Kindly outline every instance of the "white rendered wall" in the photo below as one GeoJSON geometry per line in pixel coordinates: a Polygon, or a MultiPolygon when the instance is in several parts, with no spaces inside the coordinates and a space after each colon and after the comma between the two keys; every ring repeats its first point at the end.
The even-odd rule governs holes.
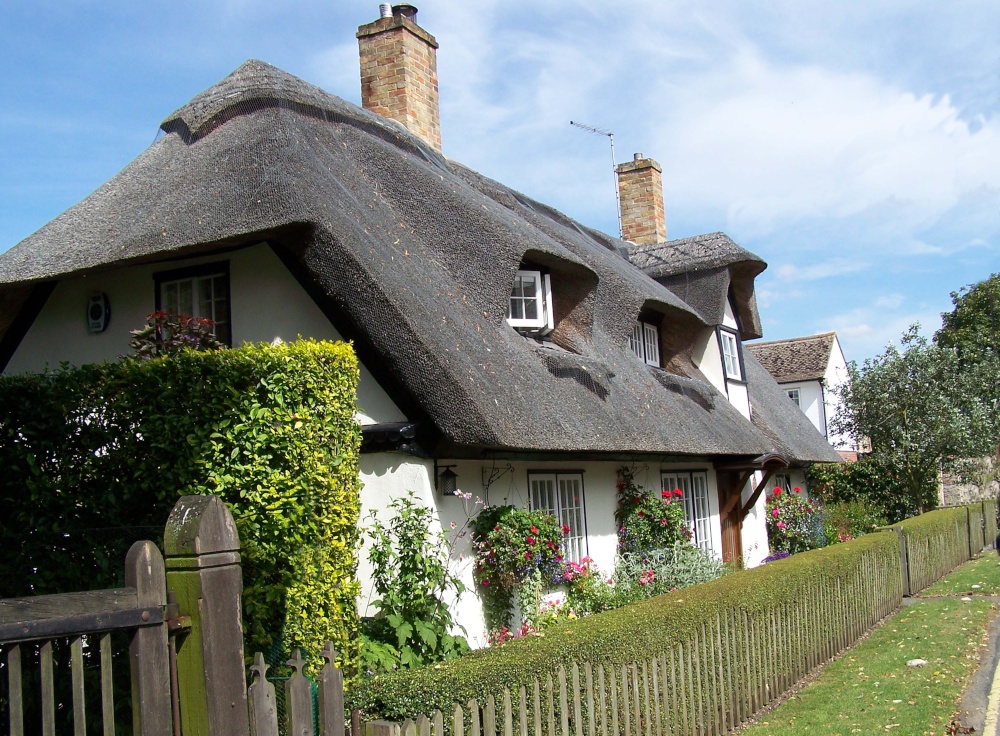
{"type": "Polygon", "coordinates": [[[781,389],[786,392],[790,390],[799,390],[799,408],[819,432],[825,437],[827,436],[826,425],[826,411],[824,403],[824,389],[818,380],[779,384],[781,389]]]}
{"type": "MultiPolygon", "coordinates": [[[[747,420],[751,419],[749,396],[746,382],[731,380],[726,378],[726,391],[730,402],[747,420]]],[[[738,325],[731,302],[727,298],[722,326],[738,332],[738,325]]],[[[741,367],[743,371],[742,357],[743,345],[740,339],[739,344],[741,367]]],[[[724,366],[720,347],[719,350],[719,362],[724,374],[724,366]]]]}
{"type": "MultiPolygon", "coordinates": [[[[77,365],[115,360],[131,352],[128,345],[131,330],[144,326],[147,315],[155,309],[153,273],[201,264],[228,261],[230,270],[231,316],[233,343],[291,341],[300,336],[323,340],[341,340],[339,334],[266,244],[260,244],[226,254],[137,266],[60,281],[5,369],[6,374],[38,372],[56,368],[64,361],[77,365]],[[111,321],[105,333],[88,333],[85,317],[88,296],[97,292],[106,293],[111,305],[111,321]]],[[[380,387],[365,367],[361,365],[358,395],[358,419],[362,424],[403,421],[407,418],[380,387]]]]}

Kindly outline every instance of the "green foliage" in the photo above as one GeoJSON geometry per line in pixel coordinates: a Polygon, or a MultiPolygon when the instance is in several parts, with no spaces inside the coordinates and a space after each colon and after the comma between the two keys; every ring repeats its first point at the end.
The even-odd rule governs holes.
{"type": "Polygon", "coordinates": [[[787,493],[776,487],[766,498],[766,523],[770,548],[772,552],[786,552],[793,554],[824,546],[826,542],[824,531],[822,510],[819,503],[802,497],[801,489],[797,487],[787,493]]]}
{"type": "Polygon", "coordinates": [[[161,310],[149,314],[144,327],[130,332],[131,336],[129,346],[139,358],[161,357],[189,349],[198,350],[219,350],[225,346],[217,340],[213,331],[214,322],[209,319],[183,315],[171,314],[161,310]]]}
{"type": "Polygon", "coordinates": [[[884,517],[865,503],[858,501],[827,503],[823,508],[823,520],[824,532],[827,544],[849,541],[853,539],[876,530],[887,523],[884,517]]]}
{"type": "Polygon", "coordinates": [[[650,550],[673,548],[679,542],[690,542],[691,532],[686,525],[680,489],[663,490],[658,493],[648,492],[634,482],[634,471],[624,467],[619,470],[618,499],[616,518],[618,528],[619,551],[623,554],[641,554],[650,550]]]}
{"type": "MultiPolygon", "coordinates": [[[[882,456],[869,456],[852,463],[824,464],[814,464],[807,469],[806,474],[810,495],[818,499],[825,505],[836,503],[858,503],[870,509],[872,513],[885,518],[888,523],[894,523],[918,514],[917,507],[905,483],[884,466],[882,456]]],[[[936,496],[936,478],[928,479],[927,485],[920,490],[921,496],[928,500],[936,496]]]]}
{"type": "Polygon", "coordinates": [[[545,631],[543,636],[527,636],[429,668],[394,673],[378,680],[370,696],[373,713],[395,720],[438,709],[445,712],[475,696],[481,703],[505,686],[516,692],[519,685],[529,683],[532,678],[554,674],[559,665],[575,661],[618,666],[669,651],[701,627],[715,621],[716,615],[727,611],[752,617],[770,615],[786,606],[800,605],[808,585],[835,588],[838,581],[861,570],[880,569],[888,580],[899,578],[899,549],[895,534],[878,532],[849,543],[813,551],[753,569],[733,573],[715,581],[561,624],[545,631]]]}
{"type": "Polygon", "coordinates": [[[62,369],[51,374],[0,377],[0,496],[7,515],[0,532],[0,598],[121,586],[124,556],[132,542],[140,538],[160,539],[168,515],[179,495],[212,493],[224,499],[236,518],[242,544],[245,634],[249,650],[278,651],[299,647],[317,657],[324,641],[331,639],[347,664],[353,663],[357,651],[356,572],[359,429],[353,418],[358,372],[356,359],[349,345],[304,341],[276,346],[258,345],[211,352],[184,351],[169,357],[62,369]]]}
{"type": "MultiPolygon", "coordinates": [[[[492,630],[509,627],[514,603],[520,587],[537,573],[538,580],[554,585],[562,582],[563,569],[561,544],[564,536],[569,532],[568,527],[561,527],[554,516],[543,511],[531,511],[510,506],[486,507],[478,514],[473,523],[473,546],[476,558],[475,579],[479,592],[483,599],[488,624],[492,630]]],[[[543,587],[541,582],[531,589],[543,587]]]]}
{"type": "Polygon", "coordinates": [[[927,490],[936,480],[943,459],[947,457],[979,455],[988,450],[989,438],[980,430],[987,414],[983,402],[964,378],[955,350],[930,344],[917,333],[917,326],[912,326],[901,338],[901,349],[892,344],[879,356],[866,360],[861,369],[851,363],[851,379],[840,388],[842,407],[832,423],[833,431],[851,435],[858,442],[867,437],[883,470],[894,482],[906,487],[912,504],[920,511],[934,506],[937,497],[927,495],[927,490]]]}
{"type": "Polygon", "coordinates": [[[418,502],[411,492],[393,500],[388,509],[393,517],[385,523],[372,512],[366,532],[371,540],[369,559],[372,564],[374,586],[379,598],[372,603],[379,613],[367,623],[361,656],[366,669],[375,672],[414,667],[455,657],[469,651],[465,637],[452,634],[457,628],[446,599],[460,596],[466,588],[449,566],[452,545],[445,533],[432,531],[435,521],[431,509],[418,502]]]}

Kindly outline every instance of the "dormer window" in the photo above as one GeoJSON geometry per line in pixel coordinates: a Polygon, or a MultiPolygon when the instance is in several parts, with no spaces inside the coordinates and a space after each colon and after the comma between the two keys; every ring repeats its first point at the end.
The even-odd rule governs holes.
{"type": "Polygon", "coordinates": [[[507,323],[519,330],[542,334],[550,332],[554,326],[552,303],[551,282],[549,274],[536,270],[518,270],[513,283],[509,304],[507,323]]]}
{"type": "Polygon", "coordinates": [[[657,367],[661,367],[659,332],[658,325],[640,320],[636,322],[629,338],[629,348],[638,358],[647,364],[657,367]]]}
{"type": "Polygon", "coordinates": [[[719,337],[726,378],[728,379],[740,381],[744,380],[739,345],[739,340],[736,332],[723,328],[719,328],[719,337]]]}

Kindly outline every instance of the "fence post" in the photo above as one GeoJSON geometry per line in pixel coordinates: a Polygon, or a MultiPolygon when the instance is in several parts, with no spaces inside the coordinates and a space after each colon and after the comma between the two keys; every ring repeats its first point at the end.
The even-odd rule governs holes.
{"type": "MultiPolygon", "coordinates": [[[[171,736],[172,726],[167,624],[138,628],[130,636],[129,646],[133,707],[133,733],[153,736],[171,736]]],[[[166,604],[164,561],[159,549],[151,541],[135,542],[127,554],[125,568],[125,584],[137,590],[137,606],[141,608],[161,607],[166,604]]]]}
{"type": "Polygon", "coordinates": [[[191,629],[178,640],[177,664],[182,732],[187,736],[243,736],[249,732],[249,723],[241,622],[242,578],[237,530],[232,515],[220,499],[213,496],[184,496],[175,504],[165,528],[164,543],[167,573],[167,589],[176,595],[180,615],[190,617],[191,629]]]}
{"type": "Polygon", "coordinates": [[[899,547],[900,562],[902,586],[902,593],[903,597],[911,597],[911,592],[907,544],[906,538],[900,525],[893,528],[897,535],[899,547]]]}

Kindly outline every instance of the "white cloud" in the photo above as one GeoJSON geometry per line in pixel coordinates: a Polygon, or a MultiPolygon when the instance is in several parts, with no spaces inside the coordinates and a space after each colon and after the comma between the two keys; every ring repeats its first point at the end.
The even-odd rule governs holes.
{"type": "Polygon", "coordinates": [[[798,266],[791,264],[787,264],[777,267],[777,277],[788,282],[820,280],[838,276],[860,272],[868,269],[870,265],[866,262],[855,259],[839,258],[835,258],[805,266],[798,266]]]}

